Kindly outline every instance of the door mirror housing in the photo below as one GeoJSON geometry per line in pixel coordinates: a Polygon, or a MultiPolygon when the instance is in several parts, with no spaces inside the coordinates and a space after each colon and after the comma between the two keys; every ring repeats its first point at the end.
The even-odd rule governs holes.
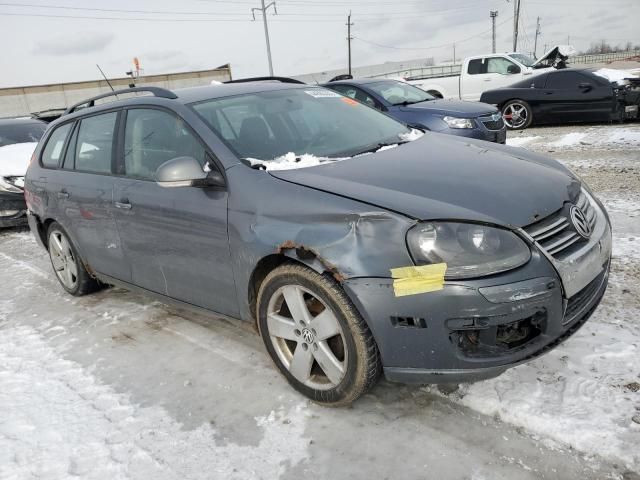
{"type": "Polygon", "coordinates": [[[187,156],[181,156],[169,160],[158,167],[155,174],[156,182],[163,187],[196,187],[225,186],[224,178],[220,172],[216,170],[212,170],[207,172],[195,158],[187,156]]]}
{"type": "Polygon", "coordinates": [[[583,83],[579,83],[578,87],[582,90],[586,92],[590,91],[593,87],[591,83],[587,82],[581,82],[583,83]]]}
{"type": "Polygon", "coordinates": [[[517,74],[521,72],[521,70],[519,66],[515,65],[509,65],[507,68],[507,73],[510,74],[517,74]]]}

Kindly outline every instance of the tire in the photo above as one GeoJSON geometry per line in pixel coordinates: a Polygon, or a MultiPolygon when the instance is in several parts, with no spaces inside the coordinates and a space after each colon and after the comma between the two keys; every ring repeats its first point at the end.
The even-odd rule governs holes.
{"type": "Polygon", "coordinates": [[[374,339],[367,325],[342,289],[335,281],[299,264],[286,264],[274,269],[265,279],[259,288],[257,310],[259,331],[269,354],[281,373],[296,390],[319,404],[336,407],[349,405],[373,386],[379,378],[381,370],[380,356],[374,339]]]}
{"type": "Polygon", "coordinates": [[[530,126],[533,120],[533,115],[532,110],[529,104],[523,100],[516,99],[508,101],[501,109],[503,120],[508,129],[515,130],[525,129],[530,126]],[[514,119],[514,114],[518,117],[514,119]]]}
{"type": "Polygon", "coordinates": [[[101,284],[88,273],[81,258],[69,237],[64,230],[57,222],[53,222],[49,227],[47,233],[47,244],[51,263],[57,278],[60,283],[65,290],[72,295],[77,296],[82,296],[100,289],[101,284]]]}

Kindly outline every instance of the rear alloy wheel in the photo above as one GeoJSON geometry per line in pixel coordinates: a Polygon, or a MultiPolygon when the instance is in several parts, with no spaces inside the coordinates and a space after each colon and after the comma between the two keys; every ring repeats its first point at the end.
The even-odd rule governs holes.
{"type": "Polygon", "coordinates": [[[89,275],[75,248],[60,225],[54,222],[49,228],[48,233],[48,248],[51,261],[54,271],[60,283],[67,292],[75,296],[80,296],[94,291],[100,288],[100,284],[89,275]]]}
{"type": "Polygon", "coordinates": [[[531,109],[528,103],[522,100],[512,100],[505,104],[502,110],[502,115],[505,125],[510,129],[515,130],[527,128],[532,123],[533,117],[531,109]]]}
{"type": "Polygon", "coordinates": [[[261,286],[258,298],[258,314],[260,331],[267,350],[281,372],[295,389],[317,402],[332,406],[340,406],[350,404],[374,384],[380,373],[380,362],[376,344],[366,324],[341,288],[336,282],[300,265],[291,264],[279,267],[269,274],[261,286]]]}

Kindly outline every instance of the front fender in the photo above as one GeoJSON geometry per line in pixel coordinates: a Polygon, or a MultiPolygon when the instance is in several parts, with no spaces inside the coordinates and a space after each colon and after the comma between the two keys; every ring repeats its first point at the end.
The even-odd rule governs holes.
{"type": "Polygon", "coordinates": [[[328,272],[341,282],[348,278],[367,277],[390,277],[390,269],[413,264],[406,245],[406,231],[416,223],[414,219],[357,201],[275,178],[265,171],[251,169],[242,165],[227,170],[229,189],[229,243],[241,315],[244,320],[252,319],[248,302],[250,281],[257,264],[264,258],[276,254],[294,258],[321,273],[328,272]],[[234,185],[245,186],[236,191],[234,185]]]}

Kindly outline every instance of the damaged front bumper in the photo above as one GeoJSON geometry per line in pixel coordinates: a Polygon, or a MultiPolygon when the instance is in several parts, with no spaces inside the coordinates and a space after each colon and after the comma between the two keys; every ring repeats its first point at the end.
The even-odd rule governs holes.
{"type": "MultiPolygon", "coordinates": [[[[387,380],[405,383],[455,383],[480,380],[497,376],[509,368],[532,359],[552,349],[573,334],[587,321],[601,301],[607,286],[611,249],[603,250],[596,246],[597,255],[587,256],[583,267],[586,272],[593,272],[587,283],[577,291],[563,284],[562,277],[543,253],[534,248],[531,261],[527,265],[508,273],[484,279],[446,282],[441,290],[421,294],[398,297],[394,295],[393,279],[379,278],[355,278],[346,280],[342,285],[367,322],[378,344],[387,380]]],[[[608,226],[602,234],[603,243],[610,245],[610,230],[608,226]]]]}

